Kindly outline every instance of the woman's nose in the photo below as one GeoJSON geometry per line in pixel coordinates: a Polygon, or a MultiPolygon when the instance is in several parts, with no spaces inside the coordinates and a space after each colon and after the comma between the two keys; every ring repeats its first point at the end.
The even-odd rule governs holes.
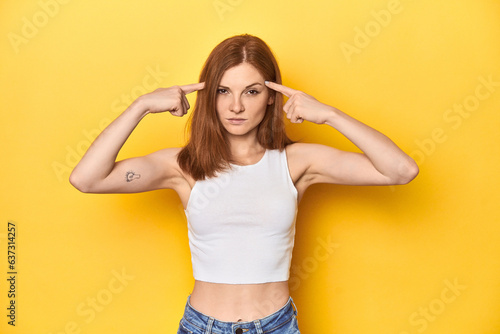
{"type": "Polygon", "coordinates": [[[245,110],[241,100],[239,97],[235,97],[232,102],[230,106],[230,110],[234,112],[238,113],[245,110]]]}

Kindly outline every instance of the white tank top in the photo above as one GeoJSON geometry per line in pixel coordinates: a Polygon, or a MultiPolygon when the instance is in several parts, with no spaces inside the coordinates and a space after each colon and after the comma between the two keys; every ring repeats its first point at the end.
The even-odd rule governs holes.
{"type": "Polygon", "coordinates": [[[198,181],[194,185],[185,211],[188,223],[188,235],[191,254],[194,278],[201,281],[231,284],[248,284],[284,281],[288,280],[294,242],[297,207],[297,192],[289,173],[285,150],[267,150],[260,161],[252,165],[241,166],[231,164],[231,169],[218,174],[216,177],[198,181]]]}

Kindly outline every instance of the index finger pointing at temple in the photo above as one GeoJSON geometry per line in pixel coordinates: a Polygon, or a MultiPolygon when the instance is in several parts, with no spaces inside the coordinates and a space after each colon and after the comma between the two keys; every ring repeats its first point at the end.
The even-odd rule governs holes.
{"type": "Polygon", "coordinates": [[[205,84],[204,82],[200,82],[202,83],[197,83],[180,86],[180,87],[185,94],[188,94],[196,91],[201,90],[204,88],[205,84]]]}
{"type": "Polygon", "coordinates": [[[280,84],[268,81],[266,81],[266,86],[274,90],[283,94],[288,97],[289,97],[295,93],[296,91],[296,90],[280,84]]]}

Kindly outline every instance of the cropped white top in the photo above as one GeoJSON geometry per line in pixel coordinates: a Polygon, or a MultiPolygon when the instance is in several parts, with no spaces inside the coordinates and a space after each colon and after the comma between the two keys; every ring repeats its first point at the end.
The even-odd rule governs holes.
{"type": "Polygon", "coordinates": [[[208,282],[232,284],[250,284],[283,281],[288,280],[294,242],[297,207],[297,192],[289,173],[285,150],[266,150],[264,155],[257,164],[242,166],[232,164],[230,169],[219,174],[215,177],[197,181],[192,189],[185,212],[188,223],[188,235],[192,261],[194,279],[208,282]]]}

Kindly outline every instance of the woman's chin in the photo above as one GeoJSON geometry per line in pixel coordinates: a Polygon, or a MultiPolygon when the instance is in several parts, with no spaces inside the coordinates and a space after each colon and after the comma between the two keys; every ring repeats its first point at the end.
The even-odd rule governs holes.
{"type": "Polygon", "coordinates": [[[248,135],[248,132],[246,131],[238,131],[233,130],[229,131],[226,131],[229,136],[243,136],[248,135]]]}
{"type": "Polygon", "coordinates": [[[238,137],[245,136],[256,135],[256,131],[253,131],[245,127],[239,127],[231,126],[233,127],[226,128],[226,133],[230,136],[240,136],[238,137]]]}

